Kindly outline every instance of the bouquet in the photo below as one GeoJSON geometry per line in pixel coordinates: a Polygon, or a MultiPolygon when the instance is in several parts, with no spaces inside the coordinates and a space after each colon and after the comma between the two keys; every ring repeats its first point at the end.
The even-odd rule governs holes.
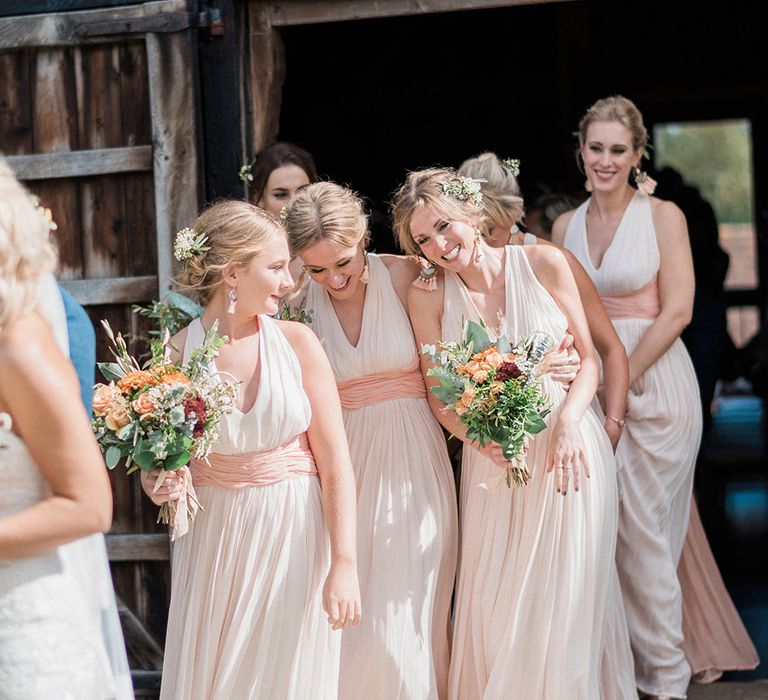
{"type": "Polygon", "coordinates": [[[169,362],[167,358],[170,335],[167,329],[162,339],[151,342],[151,358],[142,368],[129,354],[125,341],[119,333],[115,336],[107,321],[101,321],[111,342],[115,363],[99,363],[99,370],[109,383],[95,385],[92,425],[108,466],[111,470],[124,459],[128,474],[139,470],[160,471],[155,488],[162,484],[165,473],[182,470],[182,494],[178,501],[169,501],[161,506],[158,521],[171,525],[173,541],[184,534],[200,507],[186,466],[191,459],[206,459],[219,436],[218,424],[221,417],[231,412],[235,404],[237,387],[233,382],[207,372],[208,366],[225,340],[216,334],[217,323],[206,333],[203,344],[192,352],[189,362],[183,366],[169,362]]]}
{"type": "Polygon", "coordinates": [[[547,334],[536,331],[523,338],[513,348],[505,332],[500,331],[495,342],[491,341],[484,325],[469,321],[464,324],[463,338],[460,342],[439,343],[439,352],[436,346],[422,346],[421,352],[428,355],[435,366],[428,370],[428,375],[438,378],[439,384],[431,389],[447,410],[455,412],[467,430],[467,438],[483,447],[491,441],[500,444],[504,457],[511,462],[504,475],[507,487],[524,485],[532,478],[524,459],[530,438],[546,428],[544,419],[551,409],[550,401],[542,392],[537,376],[543,357],[553,342],[547,334]]]}

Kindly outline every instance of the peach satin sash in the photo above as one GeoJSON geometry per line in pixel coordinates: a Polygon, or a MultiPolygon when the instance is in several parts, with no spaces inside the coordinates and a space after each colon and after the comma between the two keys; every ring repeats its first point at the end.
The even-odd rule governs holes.
{"type": "Polygon", "coordinates": [[[639,318],[653,320],[659,315],[660,309],[658,286],[658,275],[655,275],[650,282],[639,289],[624,295],[601,295],[600,298],[608,314],[611,319],[639,318]]]}
{"type": "Polygon", "coordinates": [[[189,464],[194,486],[211,486],[231,490],[253,486],[264,486],[292,478],[317,475],[317,470],[313,455],[310,449],[306,431],[273,449],[264,451],[227,455],[213,453],[208,456],[208,462],[194,460],[189,464]]]}
{"type": "Polygon", "coordinates": [[[357,379],[341,382],[337,384],[342,407],[346,409],[357,409],[367,406],[398,398],[426,398],[426,389],[419,365],[418,357],[406,366],[390,371],[368,375],[357,379]]]}

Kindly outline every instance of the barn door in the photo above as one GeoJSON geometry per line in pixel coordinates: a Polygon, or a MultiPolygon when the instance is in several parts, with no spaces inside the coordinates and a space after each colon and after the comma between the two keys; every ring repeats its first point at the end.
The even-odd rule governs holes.
{"type": "MultiPolygon", "coordinates": [[[[175,231],[193,221],[199,201],[194,72],[195,40],[185,0],[165,0],[119,7],[44,14],[0,17],[0,147],[18,176],[52,211],[57,224],[61,280],[96,320],[107,318],[113,327],[139,338],[147,330],[129,307],[159,297],[169,288],[171,273],[171,240],[175,231]]],[[[169,585],[167,536],[154,523],[156,509],[139,493],[138,480],[117,470],[112,476],[116,514],[108,546],[137,693],[159,681],[169,585]]],[[[105,357],[105,339],[99,331],[99,354],[105,357]]],[[[18,9],[29,5],[17,1],[18,9]]]]}

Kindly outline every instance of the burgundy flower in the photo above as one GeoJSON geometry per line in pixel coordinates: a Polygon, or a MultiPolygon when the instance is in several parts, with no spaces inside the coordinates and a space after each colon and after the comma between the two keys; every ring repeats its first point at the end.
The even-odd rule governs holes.
{"type": "Polygon", "coordinates": [[[504,362],[496,369],[495,379],[499,381],[506,381],[523,376],[523,373],[514,362],[504,362]]]}
{"type": "Polygon", "coordinates": [[[204,429],[204,425],[207,418],[207,411],[205,403],[201,397],[197,396],[195,397],[189,397],[183,400],[183,405],[185,409],[185,417],[188,421],[194,416],[197,421],[193,429],[193,436],[198,437],[202,436],[204,429]]]}

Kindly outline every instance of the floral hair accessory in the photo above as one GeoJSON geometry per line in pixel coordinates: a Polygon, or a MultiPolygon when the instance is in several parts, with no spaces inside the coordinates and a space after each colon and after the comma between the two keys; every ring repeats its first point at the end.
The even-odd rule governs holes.
{"type": "Polygon", "coordinates": [[[252,161],[242,165],[238,172],[239,179],[246,184],[253,181],[252,169],[254,162],[252,161]]]}
{"type": "Polygon", "coordinates": [[[174,244],[174,257],[179,261],[184,261],[208,251],[211,247],[205,246],[208,237],[203,233],[198,234],[195,230],[188,228],[184,228],[177,232],[174,244]]]}
{"type": "Polygon", "coordinates": [[[470,201],[478,208],[482,207],[483,200],[481,190],[481,180],[460,176],[458,176],[450,180],[439,182],[442,188],[443,194],[461,201],[470,201]]]}
{"type": "Polygon", "coordinates": [[[506,169],[511,172],[514,177],[518,177],[520,173],[520,168],[521,162],[519,159],[511,158],[505,158],[500,160],[501,165],[506,169]]]}
{"type": "Polygon", "coordinates": [[[56,231],[58,227],[52,216],[52,213],[50,209],[41,205],[40,200],[36,195],[29,195],[29,200],[40,216],[45,222],[46,227],[50,231],[56,231]]]}
{"type": "Polygon", "coordinates": [[[287,219],[289,209],[288,205],[284,205],[281,209],[279,217],[279,222],[281,226],[285,227],[287,219]]]}

